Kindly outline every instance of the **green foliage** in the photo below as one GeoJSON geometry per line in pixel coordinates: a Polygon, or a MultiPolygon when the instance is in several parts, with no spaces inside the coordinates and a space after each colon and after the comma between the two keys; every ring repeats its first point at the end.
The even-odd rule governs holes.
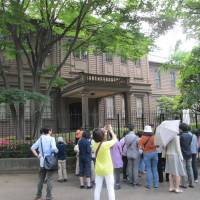
{"type": "Polygon", "coordinates": [[[23,90],[15,89],[2,89],[0,92],[0,103],[24,103],[28,100],[34,100],[38,102],[44,102],[48,100],[48,97],[40,93],[27,91],[23,90]]]}
{"type": "MultiPolygon", "coordinates": [[[[29,144],[23,143],[25,144],[13,144],[0,146],[0,158],[27,158],[34,157],[30,149],[31,145],[29,144]]],[[[67,144],[66,153],[68,158],[69,157],[73,157],[77,154],[74,151],[74,145],[72,144],[67,144]]]]}
{"type": "Polygon", "coordinates": [[[179,71],[179,79],[177,82],[177,84],[181,92],[182,97],[181,95],[182,107],[185,108],[190,108],[197,111],[200,111],[200,62],[199,57],[200,59],[200,46],[196,46],[191,52],[177,52],[172,56],[171,61],[164,66],[165,69],[174,68],[178,69],[179,71]]]}
{"type": "Polygon", "coordinates": [[[53,84],[54,87],[59,88],[64,88],[62,87],[66,86],[67,82],[64,78],[60,77],[56,77],[58,78],[54,79],[53,84]]]}
{"type": "Polygon", "coordinates": [[[70,38],[65,48],[67,47],[66,52],[74,50],[80,46],[90,47],[94,47],[98,50],[103,52],[108,51],[115,54],[124,56],[131,59],[137,59],[146,54],[149,50],[152,43],[152,40],[158,32],[162,32],[173,24],[174,15],[168,13],[165,19],[163,9],[157,9],[159,6],[166,9],[169,5],[167,5],[155,0],[143,1],[136,0],[117,2],[119,1],[102,0],[80,1],[65,1],[61,0],[53,1],[38,0],[34,1],[17,1],[1,0],[0,17],[0,23],[2,26],[0,33],[5,34],[11,34],[12,30],[17,30],[18,35],[21,43],[27,51],[36,55],[37,56],[41,56],[38,51],[41,53],[45,53],[47,46],[51,48],[49,45],[56,35],[62,35],[62,38],[70,38]],[[142,22],[150,24],[152,28],[147,31],[143,31],[142,22]],[[27,42],[31,40],[31,34],[39,37],[34,45],[27,42]],[[38,42],[43,43],[40,50],[38,42]],[[32,48],[36,44],[38,48],[32,48]],[[143,16],[139,14],[143,12],[143,16]],[[73,40],[77,38],[79,40],[73,40]],[[73,48],[70,48],[71,44],[73,48]]]}
{"type": "Polygon", "coordinates": [[[181,111],[183,107],[182,106],[182,98],[181,96],[171,97],[165,96],[160,97],[157,101],[158,103],[158,105],[160,108],[162,112],[176,112],[181,111]]]}

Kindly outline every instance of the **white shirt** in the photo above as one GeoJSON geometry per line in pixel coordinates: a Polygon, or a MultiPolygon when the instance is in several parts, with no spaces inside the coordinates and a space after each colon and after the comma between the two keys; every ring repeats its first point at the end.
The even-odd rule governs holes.
{"type": "Polygon", "coordinates": [[[40,167],[44,167],[44,158],[47,156],[52,154],[53,153],[57,153],[58,151],[57,147],[56,146],[55,138],[49,135],[43,135],[32,145],[31,149],[37,150],[39,151],[40,161],[40,167]],[[41,148],[41,141],[42,143],[42,147],[41,148]],[[42,148],[43,147],[43,151],[42,153],[42,148]],[[44,156],[43,154],[44,152],[44,156]]]}

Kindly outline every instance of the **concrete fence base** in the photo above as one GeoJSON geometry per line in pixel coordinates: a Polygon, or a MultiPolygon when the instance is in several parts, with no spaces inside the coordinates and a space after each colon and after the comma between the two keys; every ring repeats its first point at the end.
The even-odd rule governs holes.
{"type": "MultiPolygon", "coordinates": [[[[0,173],[34,173],[38,171],[39,169],[39,160],[36,158],[3,158],[5,159],[0,159],[0,173]]],[[[76,158],[74,157],[71,157],[67,158],[67,171],[70,172],[74,172],[75,168],[76,158]]]]}

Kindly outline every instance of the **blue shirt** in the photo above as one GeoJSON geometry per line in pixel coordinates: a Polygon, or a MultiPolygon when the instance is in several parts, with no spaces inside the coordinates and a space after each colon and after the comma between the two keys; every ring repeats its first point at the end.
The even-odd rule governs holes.
{"type": "Polygon", "coordinates": [[[85,138],[83,138],[78,142],[79,150],[79,159],[81,159],[87,161],[91,160],[91,154],[92,150],[91,149],[91,145],[89,141],[85,138]]]}
{"type": "Polygon", "coordinates": [[[189,133],[191,135],[192,135],[191,149],[192,154],[197,154],[198,150],[198,145],[197,136],[196,135],[191,133],[190,131],[189,133]]]}
{"type": "Polygon", "coordinates": [[[44,167],[44,158],[47,156],[51,155],[53,153],[57,153],[58,151],[57,147],[56,146],[55,138],[49,135],[43,135],[32,145],[31,149],[37,150],[39,151],[40,161],[40,167],[44,167]],[[42,143],[42,148],[41,145],[41,141],[42,143]],[[43,151],[42,153],[42,149],[43,147],[43,151]]]}
{"type": "Polygon", "coordinates": [[[65,160],[66,158],[66,144],[62,143],[58,143],[57,145],[58,151],[57,156],[58,160],[65,160]]]}
{"type": "Polygon", "coordinates": [[[188,132],[184,132],[180,134],[180,143],[181,149],[183,156],[184,160],[187,160],[192,158],[192,154],[191,149],[192,138],[191,134],[188,133],[188,132]]]}

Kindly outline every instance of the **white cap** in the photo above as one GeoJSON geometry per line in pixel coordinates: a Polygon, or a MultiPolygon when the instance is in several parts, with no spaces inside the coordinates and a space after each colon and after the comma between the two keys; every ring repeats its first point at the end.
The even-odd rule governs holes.
{"type": "Polygon", "coordinates": [[[144,129],[144,132],[148,133],[152,133],[152,129],[151,126],[147,125],[146,125],[144,129]]]}
{"type": "Polygon", "coordinates": [[[64,141],[63,137],[58,137],[57,141],[58,139],[58,142],[64,142],[64,141]]]}

